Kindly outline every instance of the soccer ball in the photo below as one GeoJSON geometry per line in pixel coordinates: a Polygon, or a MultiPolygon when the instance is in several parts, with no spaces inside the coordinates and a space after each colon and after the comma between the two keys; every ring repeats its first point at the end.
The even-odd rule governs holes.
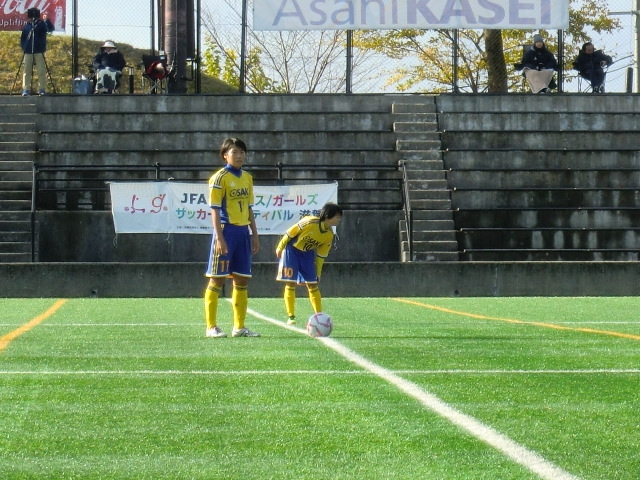
{"type": "Polygon", "coordinates": [[[329,315],[325,313],[320,312],[310,316],[308,320],[307,327],[307,331],[310,336],[315,337],[327,337],[331,334],[333,327],[333,320],[329,315]]]}

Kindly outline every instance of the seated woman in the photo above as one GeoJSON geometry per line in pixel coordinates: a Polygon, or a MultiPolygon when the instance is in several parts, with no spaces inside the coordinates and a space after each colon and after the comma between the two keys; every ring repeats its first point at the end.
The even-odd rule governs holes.
{"type": "Polygon", "coordinates": [[[531,48],[524,53],[521,65],[524,75],[528,82],[533,93],[547,93],[549,89],[555,88],[555,82],[552,83],[553,79],[554,71],[559,69],[555,56],[546,48],[543,38],[539,33],[533,36],[533,44],[531,48]]]}
{"type": "Polygon", "coordinates": [[[126,64],[124,57],[118,50],[113,41],[107,40],[101,47],[99,52],[95,56],[92,63],[96,76],[96,84],[95,93],[111,93],[119,87],[122,76],[122,70],[126,64]]]}
{"type": "Polygon", "coordinates": [[[577,70],[580,76],[590,82],[593,93],[604,92],[604,86],[605,74],[604,67],[611,65],[613,63],[611,57],[605,54],[600,50],[595,51],[594,46],[591,42],[586,42],[582,47],[576,59],[573,63],[573,69],[577,70]]]}

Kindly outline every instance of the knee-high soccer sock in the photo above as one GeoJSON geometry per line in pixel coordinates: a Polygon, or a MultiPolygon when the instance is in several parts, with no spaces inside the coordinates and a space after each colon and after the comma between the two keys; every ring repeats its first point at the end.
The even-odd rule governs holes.
{"type": "Polygon", "coordinates": [[[289,318],[295,317],[295,307],[296,293],[296,289],[295,285],[290,285],[286,284],[284,290],[284,301],[287,314],[289,318]]]}
{"type": "Polygon", "coordinates": [[[247,286],[239,286],[234,284],[232,296],[232,300],[234,317],[234,328],[238,330],[244,328],[248,301],[248,293],[247,286]]]}
{"type": "Polygon", "coordinates": [[[309,298],[314,311],[316,313],[322,312],[322,304],[320,291],[318,285],[309,285],[308,288],[309,298]]]}
{"type": "Polygon", "coordinates": [[[204,297],[205,309],[205,317],[207,329],[215,327],[217,323],[217,311],[219,295],[221,291],[221,288],[210,282],[207,287],[205,291],[204,297]]]}

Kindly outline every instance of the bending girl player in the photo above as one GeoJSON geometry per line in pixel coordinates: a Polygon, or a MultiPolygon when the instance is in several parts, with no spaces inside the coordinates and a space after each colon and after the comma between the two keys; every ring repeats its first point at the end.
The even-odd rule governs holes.
{"type": "Polygon", "coordinates": [[[279,264],[277,280],[285,283],[284,294],[284,301],[289,324],[296,324],[295,313],[296,286],[303,283],[307,286],[309,298],[314,312],[318,313],[322,311],[321,295],[318,287],[324,261],[330,250],[334,237],[333,228],[341,222],[343,212],[342,208],[334,203],[326,203],[321,210],[319,216],[306,216],[288,229],[279,242],[276,248],[276,255],[279,259],[279,264]]]}

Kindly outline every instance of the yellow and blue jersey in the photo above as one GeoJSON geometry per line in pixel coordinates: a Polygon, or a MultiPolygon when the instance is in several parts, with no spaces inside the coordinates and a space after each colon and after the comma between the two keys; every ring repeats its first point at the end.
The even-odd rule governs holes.
{"type": "Polygon", "coordinates": [[[333,241],[334,235],[332,228],[324,228],[317,216],[306,216],[287,230],[281,242],[285,244],[292,240],[293,246],[299,250],[304,251],[316,250],[316,255],[325,259],[329,253],[333,241]]]}
{"type": "Polygon", "coordinates": [[[277,279],[281,281],[294,281],[310,283],[316,283],[321,274],[324,261],[328,255],[334,238],[333,229],[324,227],[317,216],[306,216],[286,231],[277,246],[277,251],[283,251],[279,264],[279,271],[277,279]],[[295,250],[301,253],[295,254],[295,250]]]}
{"type": "Polygon", "coordinates": [[[239,170],[229,166],[226,166],[212,175],[209,181],[209,204],[212,209],[220,209],[221,213],[221,224],[232,224],[240,226],[248,226],[251,222],[252,208],[254,203],[253,180],[250,174],[241,169],[239,170]]]}

